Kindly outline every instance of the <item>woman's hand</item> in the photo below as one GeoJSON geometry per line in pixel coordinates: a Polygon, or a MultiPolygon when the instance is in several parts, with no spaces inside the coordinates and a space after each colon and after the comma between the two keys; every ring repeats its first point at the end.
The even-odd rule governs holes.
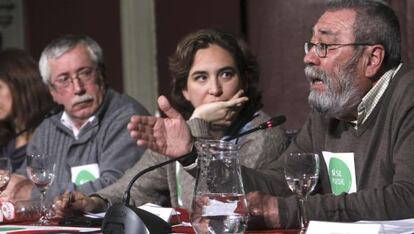
{"type": "Polygon", "coordinates": [[[248,101],[248,97],[243,96],[243,90],[239,90],[230,100],[226,101],[222,101],[203,104],[197,107],[194,111],[190,119],[195,118],[199,118],[204,120],[208,122],[214,126],[229,126],[235,118],[244,104],[248,101]]]}

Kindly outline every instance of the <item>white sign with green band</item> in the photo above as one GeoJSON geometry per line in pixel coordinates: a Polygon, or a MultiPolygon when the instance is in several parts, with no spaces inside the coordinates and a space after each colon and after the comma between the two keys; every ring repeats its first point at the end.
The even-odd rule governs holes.
{"type": "Polygon", "coordinates": [[[329,152],[323,151],[322,153],[327,166],[332,192],[333,194],[338,195],[342,193],[352,193],[357,191],[356,186],[356,180],[354,158],[354,153],[339,153],[329,152]]]}
{"type": "Polygon", "coordinates": [[[72,182],[76,184],[78,186],[84,184],[84,183],[96,180],[100,176],[99,169],[99,165],[95,163],[93,164],[89,164],[80,166],[72,167],[71,170],[72,178],[72,182]]]}

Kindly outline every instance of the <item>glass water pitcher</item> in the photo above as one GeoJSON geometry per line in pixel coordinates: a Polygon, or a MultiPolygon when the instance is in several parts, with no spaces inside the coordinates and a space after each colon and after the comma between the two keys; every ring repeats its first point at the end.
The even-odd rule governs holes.
{"type": "Polygon", "coordinates": [[[241,177],[241,172],[239,158],[238,146],[230,142],[215,140],[201,140],[196,142],[196,146],[198,153],[198,170],[192,203],[191,222],[196,233],[242,233],[246,230],[248,218],[248,209],[241,177]]]}

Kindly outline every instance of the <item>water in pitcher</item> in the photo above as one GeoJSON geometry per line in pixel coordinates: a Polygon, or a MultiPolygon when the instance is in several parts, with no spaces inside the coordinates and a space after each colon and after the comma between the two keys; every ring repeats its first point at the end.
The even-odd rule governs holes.
{"type": "Polygon", "coordinates": [[[198,160],[198,172],[192,205],[191,220],[194,229],[196,233],[207,233],[211,234],[222,233],[242,233],[246,230],[248,218],[248,212],[247,203],[241,178],[241,173],[238,152],[238,146],[229,142],[209,140],[196,143],[199,155],[198,160]]]}

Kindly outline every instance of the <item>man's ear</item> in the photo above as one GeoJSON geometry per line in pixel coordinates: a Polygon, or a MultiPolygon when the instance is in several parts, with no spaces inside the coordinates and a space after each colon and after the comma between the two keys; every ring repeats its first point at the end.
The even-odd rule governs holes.
{"type": "Polygon", "coordinates": [[[370,78],[375,77],[381,68],[383,64],[383,62],[385,54],[385,50],[383,46],[381,45],[373,45],[369,47],[367,51],[368,55],[365,72],[365,76],[370,78]]]}
{"type": "Polygon", "coordinates": [[[51,94],[53,101],[59,104],[60,104],[57,100],[56,98],[57,92],[56,88],[55,88],[50,85],[48,85],[48,89],[50,94],[51,94]]]}

